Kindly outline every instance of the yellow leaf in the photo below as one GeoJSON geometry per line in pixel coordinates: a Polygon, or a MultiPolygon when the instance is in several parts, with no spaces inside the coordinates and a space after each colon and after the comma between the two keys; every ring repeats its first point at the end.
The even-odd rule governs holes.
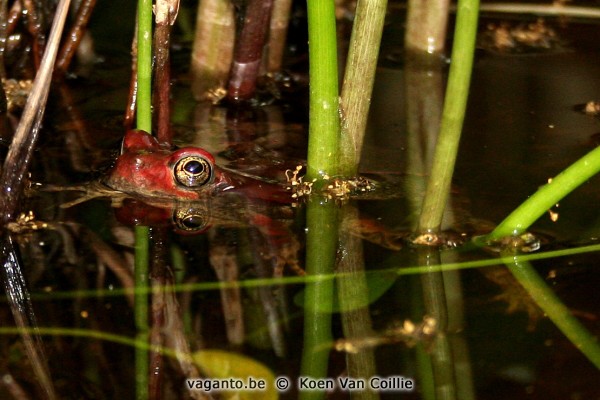
{"type": "Polygon", "coordinates": [[[275,377],[272,371],[263,364],[251,358],[235,353],[218,350],[201,350],[193,354],[194,363],[207,375],[207,379],[213,386],[218,385],[237,385],[235,389],[218,392],[226,399],[253,400],[278,400],[278,394],[273,385],[275,377]],[[264,389],[257,389],[258,385],[264,385],[264,389]]]}

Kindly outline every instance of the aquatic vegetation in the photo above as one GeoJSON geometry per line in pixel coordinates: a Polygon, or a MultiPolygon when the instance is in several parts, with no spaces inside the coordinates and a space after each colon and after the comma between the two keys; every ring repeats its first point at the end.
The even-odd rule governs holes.
{"type": "MultiPolygon", "coordinates": [[[[442,58],[437,46],[434,59],[398,56],[398,7],[383,27],[386,1],[345,2],[309,1],[307,10],[286,0],[229,2],[202,0],[198,14],[197,42],[188,43],[191,6],[174,1],[157,1],[153,14],[151,1],[140,0],[132,83],[123,129],[122,122],[124,79],[114,66],[100,63],[81,75],[69,63],[76,39],[58,65],[63,78],[60,99],[43,126],[49,132],[33,164],[23,203],[7,195],[20,209],[4,215],[7,240],[3,253],[8,299],[17,317],[32,321],[11,328],[11,317],[4,315],[0,349],[15,379],[3,379],[2,393],[37,380],[30,392],[53,398],[96,390],[97,398],[210,398],[205,385],[256,380],[270,387],[252,392],[234,392],[242,398],[324,398],[324,390],[306,390],[296,371],[318,389],[331,383],[338,392],[372,381],[415,383],[421,398],[485,398],[485,387],[522,369],[526,387],[544,388],[544,365],[554,365],[558,353],[573,357],[576,373],[584,377],[600,363],[595,323],[598,307],[585,301],[597,276],[591,268],[597,255],[597,224],[588,202],[597,194],[588,184],[573,205],[566,196],[598,171],[597,150],[593,150],[541,188],[497,227],[510,205],[531,192],[540,176],[553,175],[586,146],[581,138],[567,138],[566,120],[542,118],[541,94],[503,115],[500,126],[524,119],[530,131],[523,138],[510,126],[502,140],[474,130],[473,121],[485,118],[466,114],[473,104],[502,113],[508,102],[499,93],[467,99],[467,93],[481,93],[482,82],[470,88],[478,13],[477,1],[460,0],[450,61],[442,58]],[[308,82],[305,73],[305,10],[308,14],[308,82]],[[440,102],[447,61],[450,65],[443,115],[440,102]],[[194,49],[191,75],[180,64],[194,49]],[[354,17],[347,61],[342,49],[354,17]],[[471,370],[470,351],[484,371],[471,370]],[[10,354],[27,354],[34,371],[20,359],[10,354]],[[486,147],[498,154],[524,152],[491,159],[486,147]],[[541,157],[527,145],[539,141],[541,157]],[[65,190],[64,183],[77,182],[77,190],[65,190]],[[343,64],[346,71],[341,90],[338,84],[343,64]],[[532,225],[552,207],[551,217],[532,225]],[[571,223],[576,233],[558,233],[571,223]],[[103,177],[90,186],[82,183],[99,175],[103,177]],[[282,51],[285,31],[291,44],[282,51]],[[464,164],[454,179],[455,162],[464,164]],[[119,123],[104,121],[103,111],[119,123]],[[561,145],[566,154],[552,158],[561,145]],[[458,147],[460,137],[471,152],[458,147]],[[274,384],[287,382],[291,391],[274,384]]],[[[0,54],[4,78],[19,70],[12,57],[17,53],[30,61],[31,69],[23,69],[24,79],[39,63],[45,30],[43,23],[29,53],[13,48],[0,54]]],[[[543,33],[563,46],[562,28],[529,19],[508,33],[544,44],[543,33]]],[[[479,58],[474,77],[491,61],[509,61],[490,73],[533,60],[506,52],[479,58]]],[[[92,1],[85,1],[72,28],[82,41],[92,1]]],[[[45,15],[28,9],[24,27],[45,15]]],[[[592,117],[595,103],[587,93],[572,104],[588,103],[592,117]]],[[[376,400],[381,393],[368,389],[359,394],[376,400]]],[[[18,117],[18,105],[7,110],[11,121],[18,117]]],[[[505,25],[494,22],[500,36],[505,25]]],[[[408,21],[413,32],[419,21],[408,21]]],[[[0,145],[8,141],[3,130],[0,145]]]]}

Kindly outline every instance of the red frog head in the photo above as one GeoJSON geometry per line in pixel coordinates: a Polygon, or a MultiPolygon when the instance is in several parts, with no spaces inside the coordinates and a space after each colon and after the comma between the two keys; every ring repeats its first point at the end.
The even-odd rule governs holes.
{"type": "Polygon", "coordinates": [[[291,202],[291,194],[281,185],[218,168],[212,155],[203,149],[195,147],[186,147],[174,150],[143,131],[131,130],[125,136],[122,146],[122,151],[105,183],[112,188],[123,192],[148,197],[170,198],[184,200],[194,200],[229,192],[242,193],[252,198],[281,202],[291,202]]]}

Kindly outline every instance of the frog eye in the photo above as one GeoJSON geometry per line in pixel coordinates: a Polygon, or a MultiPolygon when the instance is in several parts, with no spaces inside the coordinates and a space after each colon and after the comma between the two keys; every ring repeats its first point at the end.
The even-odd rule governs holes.
{"type": "Polygon", "coordinates": [[[213,173],[213,166],[211,162],[205,158],[197,155],[185,156],[176,162],[174,169],[175,177],[178,183],[187,187],[194,188],[202,186],[206,184],[211,180],[213,173]]]}
{"type": "Polygon", "coordinates": [[[198,233],[204,230],[209,227],[209,219],[204,216],[200,214],[195,213],[189,210],[185,209],[186,210],[176,210],[173,215],[173,222],[177,229],[185,233],[198,233]]]}

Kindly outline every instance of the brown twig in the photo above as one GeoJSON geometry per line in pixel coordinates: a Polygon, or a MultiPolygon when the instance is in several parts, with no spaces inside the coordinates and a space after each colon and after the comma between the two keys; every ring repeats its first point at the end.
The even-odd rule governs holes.
{"type": "Polygon", "coordinates": [[[256,82],[259,72],[263,50],[272,10],[273,0],[249,0],[246,10],[243,26],[235,52],[229,83],[227,96],[230,101],[239,102],[246,101],[252,98],[255,92],[256,86],[256,82]]]}
{"type": "Polygon", "coordinates": [[[113,273],[121,283],[127,294],[127,299],[130,305],[132,305],[134,300],[133,299],[134,279],[125,259],[117,252],[109,246],[92,231],[86,230],[84,232],[89,241],[91,247],[97,255],[99,261],[105,264],[113,273]]]}
{"type": "Polygon", "coordinates": [[[14,218],[23,187],[23,181],[36,144],[47,99],[50,85],[52,69],[55,59],[68,8],[69,0],[62,0],[59,6],[66,7],[65,11],[59,8],[53,24],[48,50],[44,55],[29,97],[22,114],[21,121],[15,133],[0,176],[0,186],[2,193],[0,197],[0,209],[1,213],[0,234],[4,229],[5,223],[14,218]]]}
{"type": "Polygon", "coordinates": [[[7,11],[8,4],[7,0],[0,0],[0,79],[6,79],[7,77],[5,62],[5,54],[8,35],[7,33],[8,29],[8,9],[7,11]]]}
{"type": "MultiPolygon", "coordinates": [[[[151,308],[151,320],[150,343],[153,348],[161,348],[164,344],[164,338],[166,311],[165,288],[168,274],[168,268],[167,263],[169,252],[168,236],[165,228],[151,228],[151,234],[152,242],[150,258],[151,265],[149,278],[152,289],[151,308]]],[[[149,399],[153,400],[162,398],[162,386],[164,357],[162,353],[158,351],[151,351],[150,356],[149,399]]]]}
{"type": "Polygon", "coordinates": [[[20,1],[15,1],[12,6],[7,16],[7,36],[13,33],[16,28],[18,22],[22,14],[22,6],[20,1]]]}
{"type": "Polygon", "coordinates": [[[23,6],[27,13],[27,28],[33,39],[33,49],[34,63],[36,70],[40,67],[41,59],[45,48],[46,40],[42,24],[42,19],[38,12],[38,9],[32,0],[21,0],[23,6]]]}
{"type": "Polygon", "coordinates": [[[55,75],[62,76],[65,74],[78,47],[85,33],[86,28],[97,0],[82,0],[75,18],[75,22],[68,35],[68,40],[65,40],[58,56],[55,69],[55,75]]]}
{"type": "Polygon", "coordinates": [[[126,131],[132,129],[134,125],[136,108],[137,94],[137,30],[138,32],[137,23],[137,17],[136,19],[134,34],[131,47],[131,75],[126,109],[124,119],[124,126],[126,131]]]}
{"type": "Polygon", "coordinates": [[[154,97],[155,108],[157,111],[157,137],[160,142],[171,143],[170,114],[170,33],[171,27],[176,18],[179,5],[179,0],[158,0],[155,7],[156,21],[156,25],[154,37],[154,50],[156,62],[155,66],[156,76],[156,85],[154,97]]]}
{"type": "Polygon", "coordinates": [[[1,382],[2,384],[10,394],[14,400],[31,400],[27,393],[23,388],[13,377],[10,373],[5,373],[1,378],[1,382]]]}

